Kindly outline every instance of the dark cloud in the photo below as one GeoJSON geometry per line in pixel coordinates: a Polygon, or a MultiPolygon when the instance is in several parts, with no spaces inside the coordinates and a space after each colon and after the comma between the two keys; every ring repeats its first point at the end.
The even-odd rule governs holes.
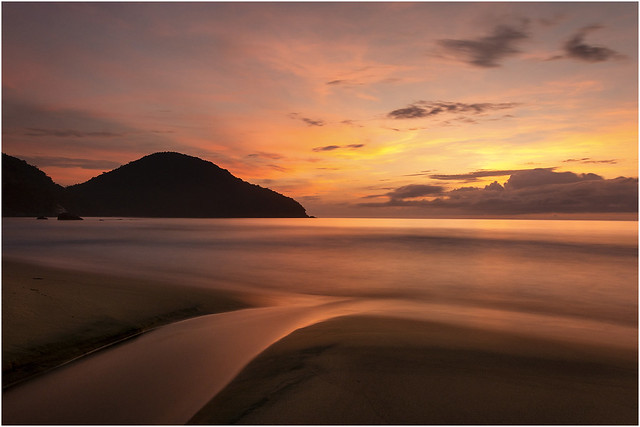
{"type": "Polygon", "coordinates": [[[428,118],[443,114],[481,114],[501,110],[514,108],[518,104],[514,103],[475,103],[471,104],[458,102],[430,101],[418,101],[404,108],[394,110],[387,114],[387,117],[394,119],[405,119],[428,118]]]}
{"type": "Polygon", "coordinates": [[[364,203],[360,206],[377,207],[402,206],[422,208],[426,212],[445,212],[459,214],[478,214],[507,215],[547,213],[591,213],[638,212],[638,179],[622,177],[608,180],[594,174],[577,174],[569,172],[554,172],[548,169],[539,169],[528,171],[519,171],[513,174],[503,186],[496,182],[481,188],[465,187],[446,192],[426,194],[438,196],[432,200],[413,200],[412,196],[421,192],[405,190],[409,186],[401,187],[385,195],[390,199],[382,203],[364,203]]]}
{"type": "Polygon", "coordinates": [[[357,127],[363,127],[363,125],[358,124],[353,120],[344,120],[340,122],[340,123],[345,125],[357,127]]]}
{"type": "Polygon", "coordinates": [[[554,184],[564,184],[595,180],[602,180],[603,178],[597,175],[591,173],[587,174],[577,174],[570,172],[555,172],[549,169],[537,168],[539,169],[517,171],[511,175],[509,179],[505,184],[505,189],[519,189],[527,187],[533,187],[554,184]]]}
{"type": "Polygon", "coordinates": [[[578,162],[578,163],[589,164],[617,164],[618,160],[614,159],[600,160],[594,160],[590,158],[582,158],[580,159],[571,159],[563,160],[563,163],[578,162]]]}
{"type": "Polygon", "coordinates": [[[340,147],[342,146],[334,145],[328,145],[330,146],[317,147],[313,148],[312,151],[319,152],[326,151],[330,151],[338,149],[342,148],[340,147]]]}
{"type": "Polygon", "coordinates": [[[437,41],[439,45],[458,58],[472,65],[487,68],[500,66],[499,61],[509,56],[512,56],[520,52],[515,46],[520,42],[528,38],[528,34],[524,31],[524,24],[520,28],[504,25],[499,25],[494,28],[491,34],[476,39],[468,40],[446,39],[437,41]]]}
{"type": "Polygon", "coordinates": [[[324,126],[326,123],[322,120],[316,119],[312,119],[307,117],[303,117],[298,113],[289,113],[288,117],[295,120],[299,120],[305,123],[310,126],[324,126]]]}
{"type": "Polygon", "coordinates": [[[332,145],[320,147],[316,147],[312,149],[312,151],[317,152],[331,151],[339,149],[357,149],[361,148],[365,146],[365,144],[350,144],[348,145],[342,146],[336,145],[332,145]]]}
{"type": "Polygon", "coordinates": [[[484,190],[491,191],[503,191],[506,189],[496,181],[494,181],[494,182],[484,187],[484,190]]]}
{"type": "Polygon", "coordinates": [[[300,119],[306,123],[310,126],[324,126],[325,124],[325,122],[321,120],[315,120],[308,118],[304,117],[300,119]]]}
{"type": "Polygon", "coordinates": [[[360,197],[363,199],[370,199],[381,198],[388,197],[387,194],[374,194],[376,195],[370,195],[360,197]]]}
{"type": "Polygon", "coordinates": [[[101,160],[77,158],[59,157],[33,156],[23,156],[22,158],[29,163],[41,168],[51,167],[70,168],[77,168],[93,170],[112,170],[122,165],[116,162],[101,160]]]}
{"type": "Polygon", "coordinates": [[[615,51],[606,47],[591,45],[584,42],[587,34],[601,28],[599,25],[592,25],[581,29],[565,43],[564,48],[566,57],[589,62],[602,62],[610,59],[622,57],[615,51]]]}
{"type": "Polygon", "coordinates": [[[285,157],[281,155],[276,153],[261,152],[256,153],[248,154],[247,157],[256,158],[265,158],[275,160],[283,159],[285,157]]]}
{"type": "Polygon", "coordinates": [[[422,185],[414,184],[401,187],[385,194],[393,201],[408,199],[412,198],[428,196],[432,196],[440,194],[444,191],[444,187],[433,185],[422,185]]]}
{"type": "MultiPolygon", "coordinates": [[[[475,182],[480,178],[511,175],[520,172],[534,170],[532,169],[526,169],[522,170],[483,170],[471,172],[463,174],[437,174],[429,175],[429,178],[437,180],[445,180],[471,182],[475,182]]],[[[555,168],[547,168],[546,170],[552,170],[555,168]]]]}

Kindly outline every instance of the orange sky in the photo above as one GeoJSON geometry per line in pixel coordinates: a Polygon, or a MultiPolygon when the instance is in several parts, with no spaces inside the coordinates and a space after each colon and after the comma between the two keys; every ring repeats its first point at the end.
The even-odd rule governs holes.
{"type": "Polygon", "coordinates": [[[434,216],[468,214],[606,213],[631,210],[635,181],[614,180],[619,177],[638,177],[637,3],[435,3],[104,3],[3,3],[3,151],[39,167],[62,186],[74,184],[156,151],[177,151],[209,160],[247,181],[269,187],[301,202],[310,214],[321,216],[434,216]],[[500,194],[484,188],[496,180],[501,185],[500,194]]]}

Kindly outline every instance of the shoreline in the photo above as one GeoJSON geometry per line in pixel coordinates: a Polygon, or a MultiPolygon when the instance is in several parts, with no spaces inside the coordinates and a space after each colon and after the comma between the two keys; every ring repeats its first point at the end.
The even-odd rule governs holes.
{"type": "Polygon", "coordinates": [[[296,331],[271,346],[252,361],[219,393],[190,420],[189,424],[475,424],[638,424],[637,351],[633,349],[614,349],[583,344],[562,342],[522,335],[406,319],[354,315],[331,319],[296,331]]]}
{"type": "Polygon", "coordinates": [[[51,267],[3,258],[2,263],[2,281],[3,389],[7,388],[101,349],[126,340],[158,327],[197,316],[236,310],[255,306],[254,302],[241,293],[184,286],[173,285],[154,280],[132,278],[51,267]]]}
{"type": "MultiPolygon", "coordinates": [[[[426,318],[417,318],[405,303],[396,307],[391,299],[385,303],[386,311],[366,301],[338,300],[323,305],[266,307],[255,312],[265,312],[264,320],[239,309],[255,307],[268,301],[256,295],[170,284],[159,281],[55,268],[4,258],[3,263],[3,386],[16,395],[12,385],[36,387],[28,379],[73,361],[85,366],[81,378],[93,378],[92,359],[109,360],[107,353],[126,347],[145,347],[144,343],[181,329],[180,321],[212,325],[208,334],[228,333],[227,337],[203,344],[201,331],[183,331],[164,344],[160,352],[144,349],[153,359],[172,351],[183,354],[184,334],[191,335],[189,357],[204,358],[203,365],[167,360],[164,372],[180,376],[183,413],[178,419],[198,424],[638,424],[638,384],[637,339],[622,346],[609,346],[604,339],[575,340],[536,334],[528,326],[526,315],[506,329],[497,328],[473,310],[467,320],[430,312],[426,318]],[[239,366],[237,371],[214,392],[209,379],[199,386],[198,399],[184,397],[194,392],[193,379],[209,369],[212,377],[221,373],[220,365],[210,363],[218,348],[225,347],[219,363],[232,361],[251,341],[247,333],[264,341],[270,333],[274,337],[239,366]],[[282,316],[278,326],[284,334],[274,332],[266,320],[273,316],[282,316]],[[224,313],[217,319],[206,320],[204,314],[224,313]],[[213,345],[208,356],[202,354],[205,345],[213,345]]],[[[140,374],[138,367],[124,362],[117,370],[99,374],[107,382],[129,370],[126,380],[110,385],[124,396],[103,402],[97,389],[93,399],[94,409],[124,399],[131,402],[122,417],[134,414],[162,423],[173,401],[141,410],[136,399],[124,397],[129,379],[140,374]]],[[[53,372],[45,378],[41,401],[75,420],[75,398],[62,404],[49,403],[51,387],[64,372],[53,372]]],[[[76,419],[100,423],[100,411],[90,413],[86,403],[76,419]]],[[[177,390],[174,382],[158,397],[170,399],[177,390]]],[[[27,415],[37,407],[27,393],[24,410],[27,415]]],[[[52,421],[50,408],[37,415],[52,421]]],[[[150,386],[145,380],[136,384],[140,392],[150,386]]],[[[570,337],[567,325],[553,323],[570,337]]],[[[76,395],[89,398],[81,388],[76,395]]]]}

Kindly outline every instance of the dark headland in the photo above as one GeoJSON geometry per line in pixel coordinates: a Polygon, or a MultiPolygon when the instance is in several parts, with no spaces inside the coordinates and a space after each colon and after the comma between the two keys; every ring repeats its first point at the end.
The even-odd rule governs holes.
{"type": "Polygon", "coordinates": [[[64,210],[82,216],[162,217],[203,218],[256,217],[308,217],[303,206],[293,199],[266,188],[246,182],[211,162],[183,154],[172,152],[163,152],[149,155],[91,179],[84,183],[66,187],[58,186],[43,172],[21,160],[3,153],[3,216],[53,216],[64,210]]]}

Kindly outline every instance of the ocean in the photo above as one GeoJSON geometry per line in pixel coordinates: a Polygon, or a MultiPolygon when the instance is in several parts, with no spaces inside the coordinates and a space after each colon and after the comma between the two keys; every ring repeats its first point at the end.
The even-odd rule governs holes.
{"type": "MultiPolygon", "coordinates": [[[[176,284],[242,291],[270,297],[277,304],[308,303],[347,300],[359,303],[363,311],[407,317],[430,318],[484,327],[519,328],[548,335],[579,335],[618,344],[638,334],[638,224],[634,221],[476,220],[466,219],[190,219],[88,218],[83,221],[68,221],[4,218],[2,230],[3,257],[54,266],[124,276],[152,278],[176,284]]],[[[635,345],[635,340],[620,345],[635,345]]]]}

